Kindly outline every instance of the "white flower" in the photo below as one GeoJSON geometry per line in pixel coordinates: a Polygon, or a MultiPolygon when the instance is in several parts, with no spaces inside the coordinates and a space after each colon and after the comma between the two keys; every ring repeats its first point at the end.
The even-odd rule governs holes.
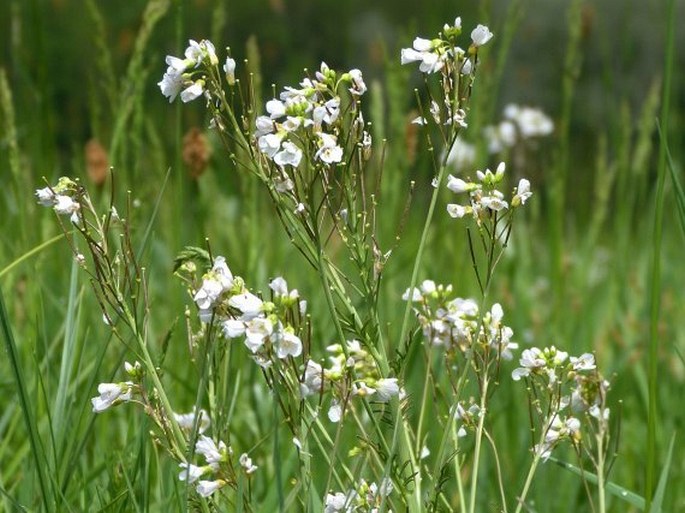
{"type": "Polygon", "coordinates": [[[473,210],[471,207],[457,204],[447,204],[447,211],[450,216],[454,218],[462,218],[473,210]]]}
{"type": "Polygon", "coordinates": [[[461,74],[465,75],[469,75],[472,73],[473,69],[473,63],[471,59],[465,59],[461,69],[461,74]]]}
{"type": "Polygon", "coordinates": [[[222,329],[223,335],[227,338],[236,338],[241,336],[245,334],[245,325],[244,321],[236,319],[228,319],[222,323],[222,329]]]}
{"type": "Polygon", "coordinates": [[[258,138],[258,145],[261,152],[266,154],[268,157],[273,159],[280,149],[282,139],[284,135],[280,134],[269,133],[258,138]]]}
{"type": "Polygon", "coordinates": [[[413,46],[414,50],[421,52],[427,52],[433,50],[433,42],[430,40],[424,38],[416,37],[413,42],[413,46]]]}
{"type": "Polygon", "coordinates": [[[361,96],[367,91],[367,87],[364,81],[362,76],[362,72],[358,69],[353,69],[349,71],[352,82],[352,87],[348,89],[353,95],[357,96],[361,96]]]}
{"type": "Polygon", "coordinates": [[[255,472],[258,468],[258,466],[254,465],[251,459],[247,454],[248,453],[244,453],[240,455],[239,460],[240,465],[242,466],[246,474],[251,474],[255,472]]]}
{"type": "Polygon", "coordinates": [[[219,479],[214,481],[200,480],[196,488],[197,493],[203,497],[208,497],[212,495],[216,491],[222,487],[226,484],[224,480],[219,479]]]}
{"type": "Polygon", "coordinates": [[[72,199],[70,196],[62,195],[57,194],[55,198],[54,210],[59,214],[64,215],[71,215],[77,212],[80,208],[80,204],[72,199]]]}
{"type": "Polygon", "coordinates": [[[331,71],[329,67],[326,63],[322,61],[320,66],[320,70],[316,72],[315,73],[316,80],[320,82],[325,82],[327,77],[330,73],[331,71]]]}
{"type": "Polygon", "coordinates": [[[297,130],[302,124],[302,118],[293,116],[287,116],[285,121],[281,123],[281,128],[287,132],[291,133],[297,130]]]}
{"type": "Polygon", "coordinates": [[[196,452],[204,457],[206,461],[209,465],[221,463],[222,459],[225,459],[230,450],[227,447],[223,441],[220,441],[218,447],[214,441],[214,440],[204,435],[200,435],[195,447],[196,452]]]}
{"type": "Polygon", "coordinates": [[[53,190],[49,186],[44,188],[35,190],[35,195],[38,201],[42,206],[49,207],[53,207],[56,202],[56,196],[53,190]]]}
{"type": "Polygon", "coordinates": [[[229,85],[233,85],[235,82],[235,77],[236,61],[228,56],[223,67],[223,70],[226,76],[227,81],[229,85]]]}
{"type": "Polygon", "coordinates": [[[578,357],[570,357],[570,361],[575,371],[594,370],[596,367],[594,355],[590,353],[585,353],[578,357]]]}
{"type": "Polygon", "coordinates": [[[192,412],[183,414],[173,413],[174,416],[180,428],[189,431],[194,429],[196,417],[198,420],[198,432],[202,433],[208,429],[210,425],[210,421],[209,416],[206,410],[200,409],[198,414],[194,407],[192,412]]]}
{"type": "Polygon", "coordinates": [[[282,193],[288,192],[294,188],[294,183],[285,173],[282,175],[274,177],[274,185],[277,192],[282,193]]]}
{"type": "Polygon", "coordinates": [[[474,46],[478,47],[482,46],[492,39],[493,35],[488,28],[489,27],[480,24],[471,32],[471,36],[474,46]]]}
{"type": "Polygon", "coordinates": [[[323,370],[321,365],[311,360],[308,360],[305,370],[304,381],[300,383],[300,392],[303,397],[306,397],[321,392],[323,388],[323,370]]]}
{"type": "Polygon", "coordinates": [[[516,123],[520,132],[522,138],[526,138],[549,135],[553,132],[554,126],[553,121],[541,110],[536,108],[524,106],[519,106],[515,104],[508,104],[505,108],[503,112],[504,117],[516,123]]]}
{"type": "Polygon", "coordinates": [[[421,283],[420,287],[422,295],[425,296],[435,293],[437,289],[435,282],[432,280],[425,280],[421,283]]]}
{"type": "Polygon", "coordinates": [[[419,116],[413,119],[412,118],[411,124],[417,124],[415,125],[425,126],[427,123],[427,121],[425,117],[419,116]]]}
{"type": "Polygon", "coordinates": [[[209,59],[210,65],[218,65],[218,59],[216,55],[214,44],[207,40],[202,40],[198,43],[193,40],[189,40],[189,46],[186,48],[185,53],[186,59],[194,62],[196,68],[205,58],[209,59]]]}
{"type": "Polygon", "coordinates": [[[448,189],[455,193],[460,193],[468,191],[474,188],[469,184],[463,180],[459,178],[457,178],[450,174],[448,177],[447,186],[448,189]]]}
{"type": "Polygon", "coordinates": [[[336,96],[323,104],[315,107],[312,112],[312,119],[315,125],[320,127],[321,123],[324,122],[331,126],[338,118],[340,111],[340,98],[336,96]]]}
{"type": "MultiPolygon", "coordinates": [[[[343,492],[338,492],[334,494],[326,494],[324,513],[335,513],[342,512],[346,510],[346,505],[348,501],[347,497],[343,492]]],[[[348,512],[351,508],[347,508],[348,512]]]]}
{"type": "Polygon", "coordinates": [[[443,67],[444,63],[437,54],[430,52],[416,52],[411,49],[403,49],[401,57],[402,64],[414,61],[421,61],[419,68],[421,72],[428,73],[433,73],[438,71],[443,67]]]}
{"type": "Polygon", "coordinates": [[[246,324],[245,336],[246,334],[245,344],[251,351],[252,353],[256,353],[264,344],[266,338],[270,337],[273,332],[273,325],[270,320],[262,317],[255,317],[246,324]]]}
{"type": "MultiPolygon", "coordinates": [[[[438,53],[434,52],[435,48],[433,41],[417,37],[413,43],[413,48],[406,48],[401,50],[401,64],[403,65],[412,62],[421,62],[419,69],[425,73],[433,73],[440,70],[444,66],[444,62],[438,53]]],[[[441,54],[444,56],[447,54],[441,54]]]]}
{"type": "Polygon", "coordinates": [[[263,303],[261,299],[249,292],[244,292],[244,293],[232,296],[229,300],[228,305],[239,310],[243,313],[242,320],[248,320],[252,319],[260,314],[263,303]]]}
{"type": "Polygon", "coordinates": [[[466,122],[466,112],[462,109],[458,109],[455,113],[451,118],[447,120],[445,124],[450,125],[448,124],[454,123],[462,127],[467,129],[468,125],[466,122]]]}
{"type": "Polygon", "coordinates": [[[281,101],[276,99],[271,99],[266,104],[266,110],[270,115],[271,119],[277,119],[284,116],[286,113],[286,108],[285,104],[281,101]]]}
{"type": "Polygon", "coordinates": [[[287,329],[286,328],[278,338],[277,356],[281,359],[285,358],[289,355],[295,357],[299,356],[302,351],[302,343],[299,337],[287,329]]]}
{"type": "Polygon", "coordinates": [[[335,399],[331,405],[328,411],[328,417],[331,422],[335,423],[339,422],[342,416],[342,407],[335,399]]]}
{"type": "Polygon", "coordinates": [[[110,407],[120,403],[131,401],[133,382],[129,381],[128,382],[112,383],[102,383],[98,385],[98,392],[100,396],[91,399],[92,407],[92,412],[99,413],[104,411],[110,407]]]}
{"type": "Polygon", "coordinates": [[[370,396],[376,393],[376,389],[369,387],[366,383],[362,381],[353,385],[353,395],[356,395],[364,397],[370,396]]]}
{"type": "Polygon", "coordinates": [[[178,465],[183,469],[179,474],[179,481],[186,481],[191,484],[198,480],[204,474],[212,468],[207,466],[202,467],[183,462],[178,465]]]}
{"type": "Polygon", "coordinates": [[[185,80],[182,73],[170,67],[169,67],[163,76],[162,80],[158,84],[163,95],[169,98],[169,103],[173,102],[176,97],[184,87],[185,80]]]}
{"type": "Polygon", "coordinates": [[[514,381],[518,381],[523,377],[529,376],[532,370],[546,367],[546,361],[541,350],[535,347],[532,348],[523,350],[519,362],[522,367],[515,369],[512,373],[512,378],[514,381]]]}
{"type": "Polygon", "coordinates": [[[203,94],[204,90],[204,80],[197,80],[181,92],[180,95],[182,102],[186,103],[191,101],[197,98],[203,94]]]}
{"type": "Polygon", "coordinates": [[[297,167],[301,161],[302,155],[302,151],[294,144],[288,141],[285,141],[282,146],[282,150],[274,155],[273,159],[276,164],[282,167],[289,165],[293,167],[297,167]]]}
{"type": "Polygon", "coordinates": [[[610,409],[605,407],[602,411],[598,405],[593,405],[588,411],[589,415],[590,415],[598,420],[602,421],[607,421],[610,416],[610,409]]]}
{"type": "Polygon", "coordinates": [[[508,203],[501,197],[501,193],[498,191],[492,191],[492,195],[484,196],[480,199],[480,204],[483,208],[487,208],[494,211],[500,211],[508,208],[508,203]]]}
{"type": "Polygon", "coordinates": [[[189,66],[194,66],[194,62],[190,61],[186,59],[181,59],[175,56],[167,55],[165,61],[168,66],[170,71],[181,73],[185,72],[189,66]]]}
{"type": "Polygon", "coordinates": [[[393,396],[397,396],[399,393],[399,387],[397,382],[397,378],[385,378],[377,381],[375,385],[376,389],[376,399],[381,402],[386,402],[390,400],[393,396]]]}
{"type": "Polygon", "coordinates": [[[269,284],[270,289],[272,290],[277,297],[288,296],[289,294],[286,280],[282,277],[275,277],[269,284]]]}
{"type": "Polygon", "coordinates": [[[521,178],[516,189],[516,194],[512,198],[511,202],[514,207],[525,204],[526,201],[532,196],[532,192],[530,190],[530,183],[526,178],[521,178]]]}
{"type": "MultiPolygon", "coordinates": [[[[255,124],[257,129],[256,134],[259,138],[264,135],[272,133],[274,131],[275,127],[274,121],[268,116],[263,115],[256,118],[255,124]]],[[[279,143],[280,146],[280,140],[279,143]]]]}
{"type": "Polygon", "coordinates": [[[335,136],[327,133],[321,133],[319,134],[320,147],[314,156],[323,162],[329,164],[341,162],[343,155],[343,151],[341,147],[337,145],[337,140],[335,136]]]}
{"type": "Polygon", "coordinates": [[[200,310],[211,317],[211,310],[224,291],[230,289],[233,284],[233,276],[226,263],[224,257],[218,256],[215,260],[212,269],[203,276],[203,282],[201,287],[195,294],[193,298],[200,310]]]}

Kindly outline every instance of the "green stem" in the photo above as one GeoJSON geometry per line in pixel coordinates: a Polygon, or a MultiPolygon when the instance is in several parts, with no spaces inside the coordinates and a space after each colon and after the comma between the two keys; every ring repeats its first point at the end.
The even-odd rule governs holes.
{"type": "MultiPolygon", "coordinates": [[[[538,449],[544,441],[547,429],[543,429],[538,445],[534,449],[534,458],[526,478],[523,489],[517,500],[517,505],[515,513],[520,513],[525,502],[525,499],[531,486],[534,475],[541,458],[540,452],[538,449]]],[[[549,422],[546,422],[545,426],[549,426],[549,422]]]]}
{"type": "Polygon", "coordinates": [[[598,483],[597,482],[599,498],[599,513],[606,513],[605,479],[605,471],[604,467],[605,461],[604,434],[603,428],[600,427],[600,429],[596,436],[597,444],[597,468],[596,468],[598,483]]]}
{"type": "MultiPolygon", "coordinates": [[[[461,470],[460,455],[458,450],[459,442],[459,437],[456,422],[451,421],[451,430],[453,442],[455,449],[454,463],[457,486],[460,504],[460,511],[465,512],[466,510],[466,506],[464,490],[461,474],[461,470]]],[[[451,418],[455,417],[452,414],[451,418]]]]}
{"type": "Polygon", "coordinates": [[[479,421],[476,433],[473,465],[472,470],[470,496],[470,505],[469,509],[470,513],[475,513],[476,496],[479,468],[480,451],[482,442],[486,409],[485,411],[489,382],[487,373],[487,369],[484,378],[480,404],[479,421]]]}
{"type": "MultiPolygon", "coordinates": [[[[173,409],[162,384],[158,374],[157,369],[148,350],[146,342],[138,330],[134,328],[134,334],[142,355],[147,374],[152,380],[155,389],[166,415],[166,420],[170,425],[176,446],[171,448],[176,458],[182,461],[185,459],[186,445],[185,437],[178,424],[175,418],[173,409]]],[[[126,307],[124,313],[127,319],[128,324],[132,327],[136,326],[134,317],[126,307]]]]}

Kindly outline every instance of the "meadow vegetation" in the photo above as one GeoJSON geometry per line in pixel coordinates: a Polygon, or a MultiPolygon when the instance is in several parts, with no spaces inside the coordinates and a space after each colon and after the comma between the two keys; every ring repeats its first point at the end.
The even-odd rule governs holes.
{"type": "Polygon", "coordinates": [[[118,11],[94,0],[77,3],[64,0],[40,7],[12,1],[2,7],[5,49],[0,70],[0,327],[6,358],[0,360],[0,511],[577,511],[679,511],[685,509],[682,426],[683,355],[685,204],[682,181],[683,83],[675,65],[678,2],[653,3],[660,21],[658,69],[639,92],[615,86],[622,78],[606,58],[597,83],[604,116],[589,126],[581,117],[596,101],[587,85],[588,37],[608,23],[588,1],[561,1],[552,97],[535,83],[520,100],[506,87],[511,76],[535,69],[536,61],[517,62],[532,1],[428,8],[417,14],[402,3],[380,23],[375,12],[356,19],[350,7],[327,1],[330,18],[308,39],[286,34],[273,19],[291,17],[303,35],[315,16],[303,3],[236,3],[156,0],[118,11]],[[72,29],[81,41],[57,56],[49,37],[72,29]],[[242,20],[261,9],[272,14],[248,27],[242,20]],[[350,24],[348,39],[335,30],[335,18],[350,24]],[[81,9],[89,24],[66,19],[81,9]]]}

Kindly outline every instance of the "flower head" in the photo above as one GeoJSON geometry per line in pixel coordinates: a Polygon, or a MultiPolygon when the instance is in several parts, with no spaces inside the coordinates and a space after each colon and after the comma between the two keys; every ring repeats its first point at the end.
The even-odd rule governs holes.
{"type": "Polygon", "coordinates": [[[473,42],[473,46],[479,47],[484,45],[492,39],[493,35],[487,26],[480,24],[471,32],[471,37],[473,42]]]}
{"type": "Polygon", "coordinates": [[[91,399],[92,407],[92,411],[96,413],[102,412],[109,408],[122,402],[126,402],[131,401],[134,382],[128,381],[127,382],[113,383],[102,383],[98,385],[98,392],[100,395],[91,399]]]}

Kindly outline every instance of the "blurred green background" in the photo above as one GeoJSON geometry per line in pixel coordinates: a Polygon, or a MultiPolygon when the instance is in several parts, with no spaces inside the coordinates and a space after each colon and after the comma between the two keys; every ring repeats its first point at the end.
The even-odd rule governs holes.
{"type": "MultiPolygon", "coordinates": [[[[399,51],[418,35],[429,37],[459,14],[466,28],[485,22],[496,36],[483,53],[465,138],[478,145],[477,167],[494,164],[484,151],[483,126],[499,122],[504,105],[513,102],[542,108],[555,121],[555,134],[525,149],[525,158],[511,172],[531,177],[535,193],[529,214],[516,228],[509,255],[502,263],[496,294],[522,344],[558,344],[574,354],[593,349],[613,384],[613,411],[622,411],[622,445],[611,478],[640,494],[644,491],[650,267],[659,137],[655,127],[661,104],[667,20],[665,2],[658,0],[379,1],[283,0],[228,2],[201,0],[154,1],[40,0],[1,0],[0,5],[0,67],[4,72],[0,116],[0,281],[39,418],[52,408],[53,387],[67,382],[71,396],[67,418],[81,446],[55,445],[54,452],[72,461],[71,474],[55,463],[59,480],[77,474],[82,487],[64,485],[65,495],[86,505],[107,484],[113,497],[123,486],[102,462],[102,439],[124,444],[138,431],[121,416],[109,426],[93,421],[88,402],[97,384],[116,372],[124,353],[102,342],[108,338],[84,279],[78,277],[62,240],[21,261],[28,251],[60,233],[51,214],[34,204],[33,190],[65,174],[82,178],[104,204],[108,194],[95,183],[102,164],[114,166],[119,200],[128,189],[139,202],[130,214],[143,230],[168,169],[171,173],[146,258],[150,263],[150,288],[156,311],[152,334],[160,339],[187,302],[181,287],[169,277],[173,257],[185,244],[202,244],[205,237],[251,285],[264,289],[267,278],[281,273],[312,300],[313,315],[325,313],[315,278],[301,270],[301,261],[275,222],[264,222],[274,213],[251,179],[238,175],[210,132],[200,145],[208,164],[199,178],[192,177],[183,155],[183,138],[194,126],[204,133],[208,121],[202,104],[169,105],[156,86],[165,69],[164,56],[181,54],[189,39],[211,38],[218,50],[228,45],[239,62],[247,57],[260,68],[263,97],[301,79],[303,68],[317,69],[321,60],[341,69],[360,68],[369,86],[369,117],[376,125],[374,136],[389,138],[386,174],[395,177],[396,189],[389,191],[385,241],[388,245],[411,178],[419,183],[405,235],[386,271],[385,290],[397,300],[409,279],[409,270],[433,172],[422,140],[409,123],[421,77],[413,66],[399,66],[399,51]],[[65,343],[71,339],[79,349],[68,370],[60,369],[65,343]]],[[[657,461],[662,462],[670,435],[683,429],[685,283],[683,238],[670,181],[666,188],[659,329],[659,417],[657,461]]],[[[34,488],[22,478],[33,472],[8,364],[0,360],[0,487],[25,504],[32,504],[34,488]]],[[[463,234],[439,209],[422,277],[453,284],[462,295],[475,292],[463,234]]],[[[667,135],[677,174],[681,177],[685,142],[685,31],[685,1],[676,1],[675,61],[667,135]]],[[[550,489],[559,490],[559,505],[546,511],[581,511],[582,489],[575,477],[549,465],[541,477],[536,503],[544,505],[550,489]]],[[[178,401],[193,404],[193,370],[185,367],[184,333],[174,333],[167,360],[172,381],[181,385],[178,401]]],[[[685,460],[681,442],[677,440],[665,511],[685,511],[685,460]]],[[[504,465],[514,469],[526,455],[526,439],[518,439],[504,465]]],[[[402,303],[387,301],[388,321],[402,303]]],[[[515,421],[495,425],[506,437],[515,421]]],[[[627,511],[623,503],[614,501],[612,511],[627,511]]]]}

